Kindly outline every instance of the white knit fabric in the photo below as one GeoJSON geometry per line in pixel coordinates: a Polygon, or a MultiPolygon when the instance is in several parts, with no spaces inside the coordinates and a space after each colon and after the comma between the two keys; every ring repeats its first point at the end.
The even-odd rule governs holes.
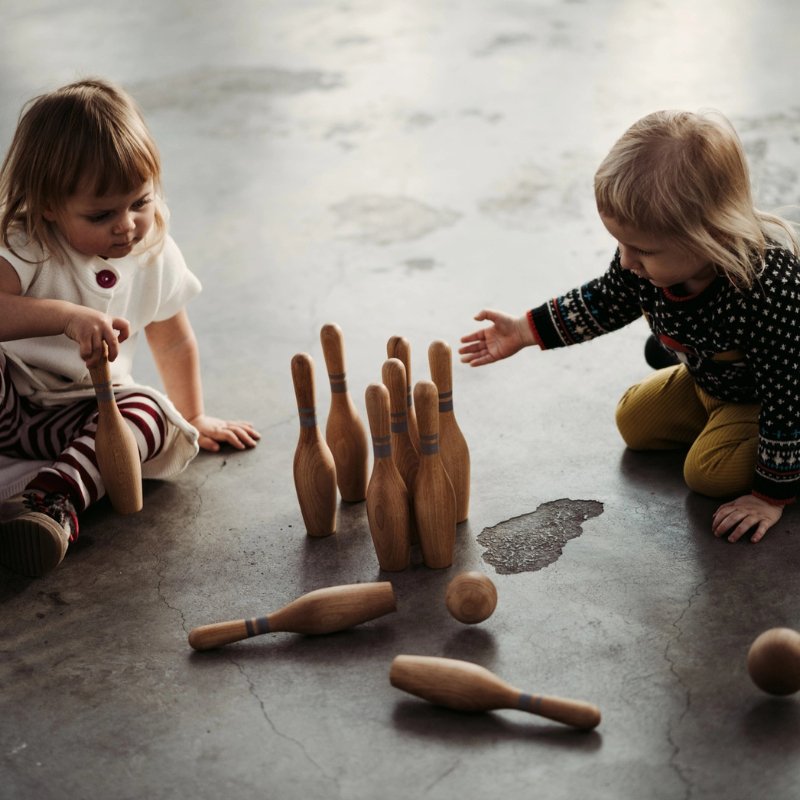
{"type": "MultiPolygon", "coordinates": [[[[135,252],[123,258],[107,260],[82,255],[65,245],[68,258],[34,263],[39,256],[35,248],[22,246],[12,238],[13,251],[0,245],[0,255],[10,263],[19,276],[23,295],[40,298],[60,299],[83,305],[129,321],[132,334],[121,344],[118,358],[109,365],[114,386],[136,389],[154,398],[165,412],[170,422],[166,444],[159,456],[143,465],[143,478],[167,478],[182,471],[198,452],[198,432],[179,413],[170,400],[155,388],[136,384],[131,374],[135,349],[140,334],[149,323],[171,318],[202,290],[200,282],[188,268],[179,249],[171,237],[167,237],[160,252],[135,252]],[[113,286],[101,286],[97,277],[102,272],[113,274],[113,286]]],[[[11,377],[19,393],[42,406],[59,406],[94,395],[91,378],[75,342],[63,335],[9,341],[0,344],[10,364],[11,377]]],[[[16,470],[4,460],[0,464],[0,497],[21,482],[16,470]]],[[[35,466],[32,462],[25,462],[20,468],[35,466]]]]}

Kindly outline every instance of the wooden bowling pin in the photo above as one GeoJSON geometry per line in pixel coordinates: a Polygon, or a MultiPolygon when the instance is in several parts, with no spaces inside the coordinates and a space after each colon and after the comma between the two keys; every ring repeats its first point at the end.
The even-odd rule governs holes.
{"type": "Polygon", "coordinates": [[[336,533],[337,496],[336,471],[333,456],[318,428],[315,409],[314,372],[313,360],[309,354],[301,353],[294,356],[291,363],[292,376],[298,407],[300,426],[300,433],[294,457],[293,472],[296,491],[303,519],[309,536],[322,537],[336,533]]]}
{"type": "Polygon", "coordinates": [[[387,343],[387,358],[398,358],[405,366],[406,382],[407,423],[411,440],[415,449],[419,452],[419,433],[417,419],[412,398],[412,381],[411,364],[410,343],[404,336],[391,336],[387,343]]]}
{"type": "Polygon", "coordinates": [[[382,379],[389,392],[391,420],[391,435],[392,457],[410,493],[412,492],[416,475],[419,465],[419,454],[412,441],[408,425],[407,387],[405,367],[400,359],[390,358],[385,361],[382,368],[382,379]]]}
{"type": "Polygon", "coordinates": [[[99,365],[89,369],[98,403],[98,418],[95,439],[95,447],[99,470],[106,491],[115,510],[119,513],[128,514],[140,511],[143,506],[141,467],[141,458],[134,434],[125,421],[117,406],[113,391],[108,360],[108,346],[104,341],[103,346],[104,353],[99,365]]]}
{"type": "Polygon", "coordinates": [[[457,505],[457,523],[467,520],[470,495],[470,455],[466,441],[454,415],[453,406],[452,377],[452,355],[450,346],[445,341],[437,340],[430,344],[428,353],[431,378],[437,387],[439,395],[439,431],[441,457],[447,472],[453,484],[457,505]]]}
{"type": "Polygon", "coordinates": [[[408,490],[392,458],[389,403],[389,391],[383,384],[372,383],[366,388],[365,399],[373,446],[373,468],[367,489],[366,506],[369,527],[380,567],[386,571],[398,571],[408,568],[410,561],[410,535],[411,513],[408,490]]]}
{"type": "Polygon", "coordinates": [[[340,631],[392,612],[396,611],[396,599],[391,582],[376,582],[328,587],[315,590],[301,596],[281,609],[262,617],[209,624],[195,628],[189,633],[188,642],[196,650],[206,650],[258,635],[282,631],[313,635],[325,634],[340,631]]]}
{"type": "Polygon", "coordinates": [[[347,502],[359,502],[365,499],[368,473],[368,445],[366,431],[347,388],[343,335],[338,325],[326,324],[321,328],[320,337],[331,388],[331,404],[326,426],[325,438],[332,453],[336,467],[338,488],[343,500],[347,502]]]}
{"type": "Polygon", "coordinates": [[[432,568],[444,568],[452,565],[456,532],[456,502],[453,487],[444,467],[439,452],[439,432],[438,393],[435,384],[429,381],[419,381],[414,388],[414,401],[417,411],[420,436],[420,461],[413,492],[413,505],[417,532],[425,565],[432,568]]]}
{"type": "Polygon", "coordinates": [[[395,687],[441,706],[462,711],[487,711],[497,709],[517,709],[548,718],[584,730],[594,729],[601,721],[601,713],[595,705],[580,701],[525,693],[507,683],[488,670],[474,663],[447,658],[401,655],[395,658],[390,668],[390,682],[395,687]]]}
{"type": "Polygon", "coordinates": [[[753,642],[748,652],[747,663],[748,671],[754,683],[764,691],[774,695],[788,695],[800,690],[800,632],[787,628],[772,628],[760,634],[753,642]]]}

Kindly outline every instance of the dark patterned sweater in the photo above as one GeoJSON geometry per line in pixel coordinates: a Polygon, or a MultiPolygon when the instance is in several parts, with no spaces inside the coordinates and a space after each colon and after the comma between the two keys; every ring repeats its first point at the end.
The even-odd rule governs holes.
{"type": "Polygon", "coordinates": [[[678,297],[668,289],[660,288],[620,267],[619,251],[605,274],[530,311],[528,317],[541,348],[550,349],[583,342],[621,328],[644,314],[655,336],[684,362],[697,384],[714,398],[735,403],[760,403],[759,445],[752,493],[775,504],[792,503],[800,489],[800,262],[792,253],[776,247],[767,251],[763,267],[751,289],[739,290],[721,276],[696,296],[678,297]]]}

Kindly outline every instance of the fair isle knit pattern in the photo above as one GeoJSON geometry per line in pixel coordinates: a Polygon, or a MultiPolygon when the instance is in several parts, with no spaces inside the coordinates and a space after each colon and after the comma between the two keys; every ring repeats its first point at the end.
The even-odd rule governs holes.
{"type": "Polygon", "coordinates": [[[530,311],[529,318],[542,349],[550,349],[584,342],[621,328],[644,315],[658,340],[673,351],[686,366],[697,384],[714,398],[733,403],[760,403],[759,446],[752,493],[775,503],[791,503],[800,489],[800,260],[782,248],[768,249],[756,280],[750,289],[738,289],[722,276],[697,295],[685,297],[655,286],[621,267],[618,252],[605,274],[530,311]]]}

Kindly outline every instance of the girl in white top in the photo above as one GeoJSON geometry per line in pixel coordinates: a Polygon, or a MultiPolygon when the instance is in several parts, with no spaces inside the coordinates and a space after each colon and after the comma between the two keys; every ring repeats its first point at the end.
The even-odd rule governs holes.
{"type": "Polygon", "coordinates": [[[144,477],[167,478],[185,469],[200,447],[217,452],[224,443],[239,449],[254,447],[260,436],[249,422],[217,420],[204,412],[197,343],[184,306],[201,288],[167,231],[167,212],[161,196],[159,154],[139,111],[124,90],[94,78],[75,83],[33,99],[24,110],[0,173],[0,454],[46,463],[24,487],[0,486],[0,496],[23,489],[0,506],[0,563],[21,574],[40,575],[56,566],[78,534],[77,515],[105,494],[94,451],[97,410],[89,369],[98,364],[106,343],[119,409],[137,438],[144,477]],[[135,343],[143,330],[169,397],[150,387],[138,386],[131,375],[135,343]]]}

